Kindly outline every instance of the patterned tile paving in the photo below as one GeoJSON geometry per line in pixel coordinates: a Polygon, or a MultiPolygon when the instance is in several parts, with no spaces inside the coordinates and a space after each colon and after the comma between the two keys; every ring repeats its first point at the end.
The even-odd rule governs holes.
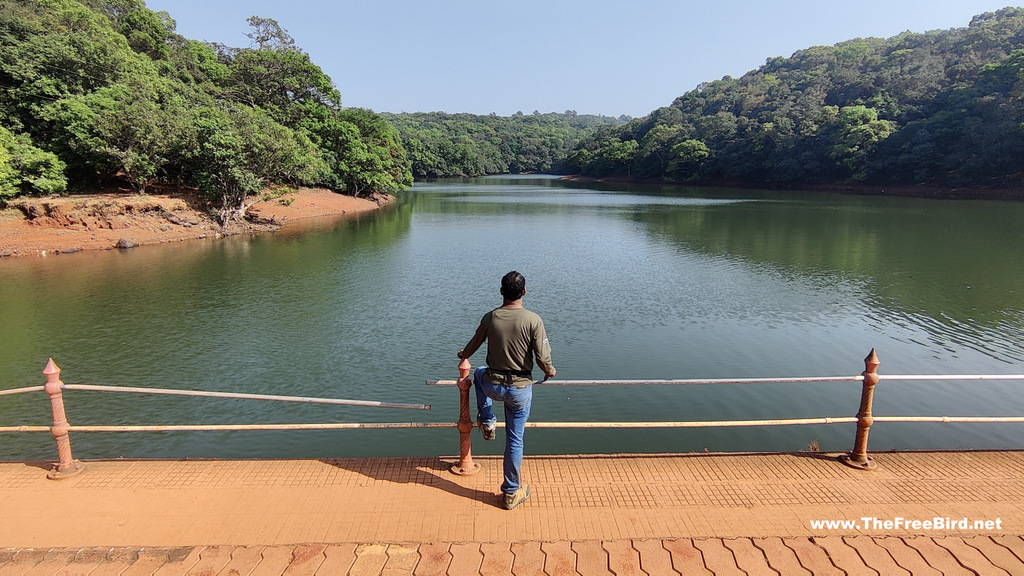
{"type": "Polygon", "coordinates": [[[58,482],[45,479],[46,466],[0,462],[0,543],[34,542],[23,548],[0,548],[0,575],[30,573],[151,573],[352,574],[475,574],[486,566],[489,573],[650,574],[673,567],[669,573],[957,573],[963,565],[978,573],[1024,573],[1024,452],[876,454],[877,472],[856,471],[818,454],[526,457],[523,479],[535,488],[531,499],[512,513],[501,510],[497,487],[501,480],[500,457],[478,458],[483,470],[475,476],[460,477],[450,474],[451,458],[396,458],[253,461],[119,461],[86,463],[86,472],[58,482]],[[940,516],[1003,519],[1001,531],[946,530],[941,533],[868,529],[812,530],[807,519],[891,518],[897,515],[916,520],[940,516]],[[97,547],[132,539],[148,530],[158,534],[157,548],[136,546],[97,547]],[[114,535],[100,539],[74,535],[80,530],[114,535]],[[83,547],[58,544],[78,538],[83,547]]]}
{"type": "Polygon", "coordinates": [[[611,506],[612,501],[605,486],[599,486],[571,484],[565,487],[565,497],[557,500],[556,505],[560,505],[565,502],[572,502],[574,506],[589,508],[602,508],[611,506]]]}
{"type": "Polygon", "coordinates": [[[700,486],[688,483],[686,484],[667,484],[658,487],[659,500],[664,506],[673,507],[702,506],[710,504],[709,500],[700,486]]]}
{"type": "Polygon", "coordinates": [[[0,489],[18,487],[38,480],[41,474],[45,474],[49,467],[28,465],[24,464],[12,464],[0,478],[0,489]]]}
{"type": "Polygon", "coordinates": [[[795,486],[795,490],[803,502],[810,504],[840,504],[847,503],[849,499],[838,486],[828,484],[806,483],[795,486]]]}
{"type": "Polygon", "coordinates": [[[806,503],[801,496],[796,486],[781,484],[770,486],[752,484],[747,487],[748,492],[760,505],[775,506],[799,505],[806,503]]]}
{"type": "Polygon", "coordinates": [[[753,506],[755,502],[753,498],[747,494],[745,487],[733,484],[718,483],[703,486],[704,492],[711,506],[716,507],[735,507],[734,506],[747,507],[753,506]]]}

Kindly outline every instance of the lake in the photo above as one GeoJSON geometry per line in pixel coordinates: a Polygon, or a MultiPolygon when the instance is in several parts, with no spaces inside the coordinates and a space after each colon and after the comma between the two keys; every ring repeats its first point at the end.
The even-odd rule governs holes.
{"type": "MultiPolygon", "coordinates": [[[[40,385],[47,357],[54,357],[65,383],[174,388],[431,404],[431,411],[67,391],[67,418],[74,425],[338,422],[455,422],[459,416],[457,388],[426,386],[424,381],[457,377],[456,351],[466,344],[484,312],[500,304],[499,277],[515,268],[527,277],[526,306],[544,317],[559,378],[573,380],[852,376],[864,370],[863,358],[876,348],[883,378],[875,394],[874,415],[1024,416],[1024,381],[884,381],[884,374],[1024,374],[1024,204],[730,189],[571,183],[544,175],[420,182],[378,213],[296,222],[277,233],[112,251],[0,260],[0,389],[40,385]]],[[[535,390],[532,421],[623,421],[739,420],[854,416],[859,406],[860,382],[594,387],[540,386],[535,390]]],[[[248,458],[452,455],[459,451],[455,429],[308,432],[71,433],[75,458],[153,457],[248,458]]],[[[855,424],[695,429],[528,430],[526,454],[723,451],[798,451],[816,442],[826,452],[852,449],[855,424]]],[[[878,424],[871,429],[870,449],[1021,449],[1024,424],[878,424]]],[[[48,399],[42,392],[0,398],[0,426],[50,424],[48,399]]],[[[52,435],[0,433],[0,460],[56,458],[52,435]]],[[[484,443],[474,431],[474,454],[501,454],[502,442],[484,443]]],[[[484,349],[472,361],[484,363],[484,349]]]]}

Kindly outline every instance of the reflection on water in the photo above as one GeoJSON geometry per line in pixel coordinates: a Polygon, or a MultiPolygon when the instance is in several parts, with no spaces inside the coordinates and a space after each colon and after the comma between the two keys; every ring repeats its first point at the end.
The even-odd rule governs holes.
{"type": "MultiPolygon", "coordinates": [[[[527,306],[544,316],[560,378],[595,379],[848,375],[860,373],[868,350],[877,348],[884,373],[1024,373],[1024,302],[1019,271],[1024,269],[1024,205],[718,189],[589,185],[541,177],[515,177],[421,183],[379,213],[298,223],[274,234],[117,251],[0,261],[0,389],[42,384],[41,369],[51,355],[64,370],[64,382],[179,388],[430,403],[430,412],[68,392],[68,417],[73,424],[455,421],[457,391],[423,385],[424,380],[454,376],[456,355],[485,311],[500,303],[496,287],[501,274],[516,268],[528,277],[527,306]]],[[[538,387],[533,420],[711,420],[848,416],[857,412],[859,384],[815,384],[666,387],[538,387]]],[[[254,457],[453,454],[458,448],[454,430],[397,430],[368,432],[79,434],[73,438],[76,457],[154,456],[254,457]]],[[[816,440],[826,451],[851,448],[853,426],[804,426],[766,429],[529,431],[528,453],[554,453],[719,450],[797,450],[816,440]]],[[[1024,415],[1023,382],[882,382],[876,396],[876,415],[1024,415]]],[[[1018,448],[1022,426],[891,425],[872,428],[871,448],[1018,448]]],[[[0,425],[47,423],[48,402],[25,396],[0,397],[0,425]]],[[[52,458],[52,437],[4,434],[1,458],[52,458]]],[[[478,452],[499,453],[501,442],[473,447],[478,452]]]]}
{"type": "Polygon", "coordinates": [[[862,278],[871,284],[865,300],[878,329],[890,325],[925,328],[945,353],[966,345],[995,359],[1021,361],[1024,353],[1016,343],[1020,341],[1020,311],[1024,309],[1024,290],[1019,289],[1024,236],[1020,231],[1022,212],[1017,204],[925,200],[897,198],[840,197],[830,202],[804,198],[775,205],[703,211],[699,216],[664,210],[637,212],[636,218],[683,245],[705,252],[765,263],[813,276],[862,278]]]}

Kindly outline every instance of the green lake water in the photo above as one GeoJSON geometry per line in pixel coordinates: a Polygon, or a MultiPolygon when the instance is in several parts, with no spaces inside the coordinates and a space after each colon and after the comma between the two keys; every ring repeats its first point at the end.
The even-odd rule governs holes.
{"type": "MultiPolygon", "coordinates": [[[[1024,374],[1024,204],[701,188],[575,184],[542,175],[420,182],[383,211],[344,218],[297,222],[277,233],[112,251],[0,259],[0,389],[40,385],[47,357],[55,358],[65,383],[208,390],[432,404],[428,411],[69,391],[65,395],[69,422],[80,425],[338,422],[454,422],[458,417],[458,389],[425,386],[424,381],[456,377],[456,352],[469,340],[482,314],[500,304],[499,277],[514,268],[527,277],[526,306],[544,317],[559,378],[575,380],[839,376],[858,375],[871,348],[878,350],[881,374],[1024,374]]],[[[854,416],[858,409],[860,382],[624,387],[537,387],[532,421],[622,421],[739,420],[854,416]]],[[[455,429],[312,432],[72,433],[75,458],[153,457],[236,458],[453,455],[459,451],[455,429]]],[[[796,451],[815,441],[827,452],[853,448],[854,424],[780,427],[628,430],[528,430],[526,454],[721,451],[796,451]]],[[[876,390],[874,415],[1024,416],[1024,381],[883,381],[876,390]]],[[[870,449],[1023,448],[1024,424],[878,424],[871,430],[870,449]]],[[[49,400],[40,392],[0,398],[0,426],[49,424],[49,400]]],[[[56,453],[50,434],[0,434],[0,460],[53,459],[56,453]]],[[[485,443],[474,433],[474,453],[499,454],[502,442],[485,443]]]]}

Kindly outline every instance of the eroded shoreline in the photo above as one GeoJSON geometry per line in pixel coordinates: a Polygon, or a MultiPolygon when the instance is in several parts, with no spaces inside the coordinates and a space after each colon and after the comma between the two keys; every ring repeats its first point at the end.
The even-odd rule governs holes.
{"type": "Polygon", "coordinates": [[[27,198],[11,202],[11,206],[0,212],[0,257],[66,254],[90,250],[126,249],[140,246],[279,230],[290,221],[327,216],[339,216],[375,210],[393,200],[390,196],[379,199],[358,198],[340,194],[324,189],[302,188],[273,197],[261,199],[248,208],[249,218],[246,222],[223,227],[210,214],[176,194],[141,195],[120,191],[55,198],[27,198]]]}

